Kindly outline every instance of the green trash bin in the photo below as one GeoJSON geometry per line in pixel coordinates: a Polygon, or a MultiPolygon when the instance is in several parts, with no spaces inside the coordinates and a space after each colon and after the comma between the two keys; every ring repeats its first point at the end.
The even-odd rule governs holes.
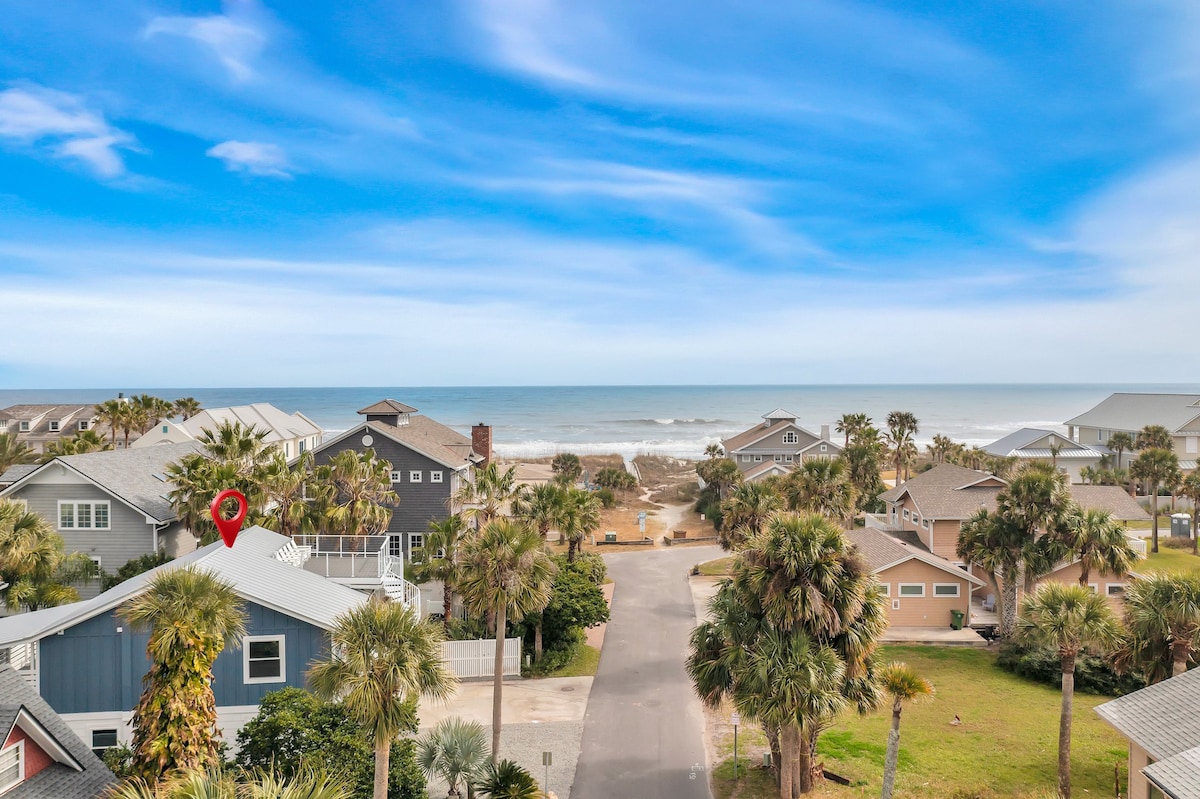
{"type": "Polygon", "coordinates": [[[963,629],[965,618],[965,614],[959,610],[953,609],[950,611],[951,617],[951,628],[955,630],[959,630],[963,629]]]}

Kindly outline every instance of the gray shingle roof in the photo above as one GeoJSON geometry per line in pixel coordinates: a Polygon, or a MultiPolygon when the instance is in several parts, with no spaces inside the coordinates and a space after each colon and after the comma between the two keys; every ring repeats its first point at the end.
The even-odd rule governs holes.
{"type": "Polygon", "coordinates": [[[1148,779],[1171,799],[1200,799],[1200,746],[1183,752],[1173,757],[1154,763],[1141,770],[1148,779]]]}
{"type": "Polygon", "coordinates": [[[415,415],[408,418],[408,424],[398,426],[376,421],[366,422],[355,427],[338,437],[322,444],[317,451],[343,448],[342,442],[355,438],[367,430],[384,435],[452,469],[460,469],[474,461],[476,457],[470,439],[454,430],[426,416],[415,415]]]}
{"type": "Polygon", "coordinates": [[[178,425],[194,437],[200,437],[205,429],[214,430],[223,422],[240,422],[244,425],[268,433],[264,440],[269,443],[322,434],[321,428],[299,412],[288,414],[268,403],[255,403],[250,405],[208,409],[203,410],[178,425]]]}
{"type": "MultiPolygon", "coordinates": [[[[164,475],[166,466],[191,453],[200,451],[200,446],[192,441],[179,444],[161,444],[148,447],[106,451],[58,457],[25,476],[28,480],[38,471],[57,468],[59,463],[66,465],[118,498],[161,523],[173,521],[178,517],[164,496],[170,489],[170,485],[154,475],[164,475]]],[[[16,482],[3,493],[7,495],[20,490],[22,483],[16,482]]]]}
{"type": "Polygon", "coordinates": [[[82,772],[62,763],[54,763],[4,795],[13,799],[88,799],[103,795],[108,787],[116,782],[116,778],[23,678],[6,665],[0,668],[0,733],[6,738],[22,707],[83,767],[82,772]]]}
{"type": "Polygon", "coordinates": [[[1200,673],[1198,668],[1095,707],[1095,712],[1125,736],[1147,751],[1156,761],[1162,761],[1200,745],[1200,673]]]}
{"type": "Polygon", "coordinates": [[[1108,511],[1114,519],[1123,521],[1146,520],[1151,518],[1141,505],[1122,488],[1118,486],[1106,486],[1073,484],[1069,487],[1072,498],[1085,510],[1092,509],[1108,511]]]}
{"type": "Polygon", "coordinates": [[[0,485],[7,485],[15,482],[39,468],[41,464],[19,464],[12,466],[0,476],[0,485]]]}
{"type": "Polygon", "coordinates": [[[1058,457],[1099,457],[1103,453],[1085,445],[1077,443],[1054,431],[1034,428],[1022,428],[985,446],[983,450],[990,454],[1002,457],[1016,456],[1023,457],[1051,457],[1048,448],[1051,441],[1063,447],[1058,457]],[[1038,449],[1046,451],[1044,455],[1032,455],[1026,452],[1034,444],[1050,437],[1050,441],[1046,442],[1038,449]]]}
{"type": "Polygon", "coordinates": [[[385,399],[357,411],[358,414],[367,415],[383,415],[396,413],[401,414],[414,414],[418,412],[417,409],[400,402],[390,399],[385,399]]]}
{"type": "Polygon", "coordinates": [[[954,488],[970,484],[989,476],[988,473],[965,468],[954,464],[945,463],[939,464],[924,472],[914,475],[906,482],[902,483],[882,494],[880,498],[885,501],[893,501],[899,498],[905,488],[935,486],[954,488]]]}
{"type": "Polygon", "coordinates": [[[880,531],[869,528],[856,528],[845,533],[874,572],[878,572],[891,566],[910,560],[918,560],[980,586],[985,585],[982,580],[955,566],[950,562],[925,550],[910,546],[880,531]]]}
{"type": "Polygon", "coordinates": [[[290,540],[264,528],[256,526],[241,530],[232,549],[216,542],[126,581],[92,599],[63,606],[0,618],[0,647],[40,639],[112,609],[145,590],[157,573],[193,564],[211,571],[232,584],[236,593],[243,598],[322,628],[330,629],[339,615],[365,602],[367,595],[306,570],[280,561],[273,555],[290,540]]]}
{"type": "Polygon", "coordinates": [[[1090,410],[1064,422],[1068,425],[1135,432],[1147,425],[1160,424],[1173,432],[1182,430],[1190,422],[1200,416],[1200,394],[1189,394],[1114,393],[1090,410]]]}

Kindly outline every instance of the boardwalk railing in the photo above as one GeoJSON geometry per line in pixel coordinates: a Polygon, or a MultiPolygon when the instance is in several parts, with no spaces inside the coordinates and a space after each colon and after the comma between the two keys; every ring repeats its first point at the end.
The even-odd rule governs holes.
{"type": "MultiPolygon", "coordinates": [[[[495,639],[477,639],[479,640],[443,641],[443,663],[460,679],[494,677],[495,639]]],[[[503,676],[519,676],[521,661],[521,638],[509,638],[504,641],[503,668],[503,676]]]]}

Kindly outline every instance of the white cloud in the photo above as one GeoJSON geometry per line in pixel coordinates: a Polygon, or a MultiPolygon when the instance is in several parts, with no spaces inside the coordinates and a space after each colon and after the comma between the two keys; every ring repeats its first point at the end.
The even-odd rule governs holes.
{"type": "Polygon", "coordinates": [[[235,80],[247,80],[256,75],[252,63],[258,56],[266,42],[266,36],[260,29],[247,20],[220,15],[201,17],[173,16],[156,17],[149,22],[142,31],[144,37],[150,38],[161,34],[189,38],[207,48],[235,80]]]}
{"type": "Polygon", "coordinates": [[[229,140],[218,144],[206,151],[206,155],[219,159],[224,162],[227,170],[238,172],[243,172],[254,175],[284,178],[291,178],[291,169],[285,154],[281,148],[273,144],[257,142],[246,142],[229,140]]]}
{"type": "Polygon", "coordinates": [[[125,173],[125,165],[117,150],[121,148],[132,149],[134,141],[132,136],[109,125],[100,114],[88,110],[79,96],[35,86],[11,88],[0,93],[0,136],[31,145],[45,145],[55,156],[81,161],[100,177],[113,178],[125,173]]]}

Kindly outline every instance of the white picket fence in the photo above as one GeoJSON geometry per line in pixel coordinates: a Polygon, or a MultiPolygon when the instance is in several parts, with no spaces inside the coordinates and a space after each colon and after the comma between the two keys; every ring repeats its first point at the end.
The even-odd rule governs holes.
{"type": "MultiPolygon", "coordinates": [[[[442,655],[443,663],[460,679],[490,677],[494,677],[495,639],[472,640],[446,641],[442,644],[443,650],[442,655]]],[[[519,676],[521,663],[521,646],[522,642],[520,638],[509,638],[504,641],[503,676],[519,676]]]]}

